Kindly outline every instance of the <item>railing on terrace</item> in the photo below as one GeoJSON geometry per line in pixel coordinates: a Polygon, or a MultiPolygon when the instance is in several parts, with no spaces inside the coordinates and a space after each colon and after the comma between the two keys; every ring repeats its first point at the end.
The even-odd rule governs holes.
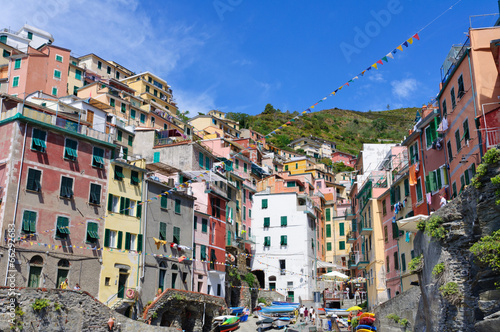
{"type": "MultiPolygon", "coordinates": [[[[46,113],[31,109],[25,107],[21,114],[25,117],[64,129],[79,134],[83,135],[99,140],[110,143],[112,142],[112,136],[109,134],[95,130],[86,126],[79,125],[78,122],[71,121],[51,114],[46,113]]],[[[1,120],[4,120],[14,116],[19,113],[17,107],[16,109],[12,109],[6,112],[1,112],[1,120]]]]}
{"type": "Polygon", "coordinates": [[[485,132],[486,133],[486,137],[485,137],[487,149],[496,146],[500,144],[500,128],[488,128],[486,129],[482,129],[481,132],[484,137],[485,132]]]}
{"type": "Polygon", "coordinates": [[[302,211],[310,213],[314,215],[315,213],[314,207],[311,205],[307,205],[307,204],[305,205],[300,205],[297,207],[297,211],[302,211]]]}

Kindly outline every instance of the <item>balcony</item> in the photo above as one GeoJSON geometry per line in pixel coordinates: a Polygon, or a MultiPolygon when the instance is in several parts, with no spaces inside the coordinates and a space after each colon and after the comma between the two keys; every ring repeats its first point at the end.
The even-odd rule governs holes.
{"type": "MultiPolygon", "coordinates": [[[[500,144],[500,128],[487,128],[486,131],[486,136],[485,141],[486,139],[486,145],[487,149],[493,148],[494,147],[500,144]]],[[[481,129],[481,133],[484,137],[484,129],[481,129]]]]}
{"type": "Polygon", "coordinates": [[[348,233],[346,239],[347,237],[347,243],[355,243],[356,239],[356,233],[352,231],[348,233]]]}
{"type": "Polygon", "coordinates": [[[360,230],[360,235],[364,235],[366,236],[371,234],[373,230],[372,227],[371,220],[367,220],[369,221],[361,221],[359,226],[360,230]]]}
{"type": "Polygon", "coordinates": [[[356,269],[357,267],[357,262],[355,260],[351,259],[349,259],[348,262],[348,269],[356,269]]]}
{"type": "Polygon", "coordinates": [[[344,213],[346,221],[347,220],[353,220],[355,218],[355,214],[352,209],[351,207],[350,207],[346,209],[344,213]]]}
{"type": "MultiPolygon", "coordinates": [[[[212,192],[218,195],[223,197],[227,197],[227,193],[224,189],[217,186],[215,182],[208,182],[207,180],[206,184],[205,193],[210,193],[212,192]]],[[[220,183],[222,183],[221,181],[220,183]]]]}

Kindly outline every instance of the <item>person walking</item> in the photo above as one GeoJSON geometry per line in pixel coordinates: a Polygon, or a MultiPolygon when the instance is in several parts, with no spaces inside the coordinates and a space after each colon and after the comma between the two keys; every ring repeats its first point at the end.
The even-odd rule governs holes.
{"type": "Polygon", "coordinates": [[[304,305],[302,305],[299,310],[300,317],[300,321],[302,322],[304,321],[304,317],[305,309],[304,305]]]}
{"type": "Polygon", "coordinates": [[[309,312],[306,306],[304,312],[305,321],[307,324],[308,320],[309,316],[308,317],[309,312]]]}

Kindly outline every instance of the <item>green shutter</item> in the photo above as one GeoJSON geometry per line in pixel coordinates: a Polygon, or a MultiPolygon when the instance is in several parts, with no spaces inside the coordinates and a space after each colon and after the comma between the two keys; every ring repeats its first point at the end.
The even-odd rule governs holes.
{"type": "Polygon", "coordinates": [[[173,227],[173,242],[179,244],[180,242],[180,228],[178,227],[173,227]]]}
{"type": "Polygon", "coordinates": [[[326,208],[326,221],[331,221],[331,212],[330,208],[326,208]]]}
{"type": "Polygon", "coordinates": [[[393,205],[394,205],[396,201],[395,200],[395,191],[393,187],[391,187],[390,190],[390,204],[393,205]]]}
{"type": "Polygon", "coordinates": [[[199,152],[199,165],[202,169],[204,166],[204,156],[202,152],[199,152]]]}
{"type": "Polygon", "coordinates": [[[271,238],[268,236],[266,236],[264,240],[264,246],[270,246],[271,244],[271,238]]]}
{"type": "Polygon", "coordinates": [[[416,190],[417,192],[417,202],[419,202],[423,199],[422,192],[421,181],[419,177],[417,180],[416,190]]]}
{"type": "Polygon", "coordinates": [[[180,199],[175,199],[175,212],[176,214],[180,214],[181,212],[181,203],[180,199]]]}
{"type": "Polygon", "coordinates": [[[166,209],[168,209],[168,198],[166,196],[162,195],[161,198],[161,208],[166,209]]]}
{"type": "Polygon", "coordinates": [[[160,222],[160,232],[159,234],[160,240],[166,240],[167,236],[167,224],[163,222],[160,222]]]}
{"type": "Polygon", "coordinates": [[[270,219],[269,217],[265,217],[264,220],[264,227],[270,227],[270,219]]]}
{"type": "Polygon", "coordinates": [[[425,189],[428,194],[430,191],[430,182],[429,175],[426,175],[425,178],[425,189]]]}
{"type": "Polygon", "coordinates": [[[154,152],[154,163],[160,162],[160,152],[154,152]]]}
{"type": "Polygon", "coordinates": [[[344,236],[345,234],[344,223],[339,223],[339,230],[340,236],[344,236]]]}
{"type": "Polygon", "coordinates": [[[332,251],[332,243],[330,242],[325,243],[327,244],[327,251],[332,251]]]}
{"type": "Polygon", "coordinates": [[[246,206],[243,206],[243,220],[246,220],[246,206]]]}
{"type": "Polygon", "coordinates": [[[68,227],[69,225],[69,219],[65,217],[59,216],[57,219],[57,233],[59,233],[59,235],[68,234],[70,234],[70,231],[68,227]]]}
{"type": "Polygon", "coordinates": [[[122,214],[124,213],[125,203],[125,197],[120,197],[120,204],[119,213],[122,214]]]}
{"type": "Polygon", "coordinates": [[[339,241],[339,250],[345,250],[345,241],[339,241]]]}
{"type": "Polygon", "coordinates": [[[410,192],[409,180],[407,177],[404,181],[404,185],[405,197],[409,196],[410,192]]]}
{"type": "Polygon", "coordinates": [[[469,169],[465,170],[464,175],[465,181],[465,185],[468,185],[470,182],[469,174],[469,170],[467,170],[469,169]]]}
{"type": "Polygon", "coordinates": [[[227,232],[227,238],[226,245],[229,246],[231,245],[231,232],[229,229],[227,232]]]}
{"type": "Polygon", "coordinates": [[[406,271],[406,260],[405,255],[403,252],[401,255],[401,260],[402,270],[403,272],[406,271]]]}
{"type": "Polygon", "coordinates": [[[267,199],[263,199],[262,202],[262,209],[264,209],[268,208],[268,201],[267,199]]]}
{"type": "Polygon", "coordinates": [[[331,229],[331,225],[329,224],[327,224],[326,227],[326,237],[331,237],[332,235],[331,229]]]}
{"type": "Polygon", "coordinates": [[[287,216],[281,216],[281,226],[287,226],[287,216]]]}
{"type": "Polygon", "coordinates": [[[110,231],[109,229],[105,229],[104,246],[105,247],[109,247],[110,245],[110,231]]]}
{"type": "Polygon", "coordinates": [[[143,242],[143,236],[142,234],[138,234],[137,237],[137,252],[142,252],[143,242]]]}
{"type": "Polygon", "coordinates": [[[142,202],[140,201],[137,202],[136,211],[136,216],[137,218],[141,218],[142,216],[142,202]]]}
{"type": "Polygon", "coordinates": [[[122,231],[118,231],[118,235],[116,247],[117,249],[121,249],[122,247],[123,232],[122,231]]]}
{"type": "Polygon", "coordinates": [[[205,157],[205,169],[208,170],[210,169],[210,161],[209,157],[205,157]]]}
{"type": "Polygon", "coordinates": [[[287,245],[287,237],[286,235],[282,235],[281,238],[281,243],[279,244],[283,245],[287,245]]]}
{"type": "Polygon", "coordinates": [[[202,231],[203,233],[207,233],[208,229],[208,220],[206,219],[202,219],[202,231]]]}
{"type": "Polygon", "coordinates": [[[131,213],[129,212],[131,212],[129,208],[130,208],[130,200],[131,199],[127,198],[125,200],[125,209],[124,214],[127,215],[131,215],[131,213]]]}
{"type": "Polygon", "coordinates": [[[131,234],[128,232],[126,232],[125,237],[125,244],[124,249],[126,250],[130,250],[130,246],[131,234]]]}

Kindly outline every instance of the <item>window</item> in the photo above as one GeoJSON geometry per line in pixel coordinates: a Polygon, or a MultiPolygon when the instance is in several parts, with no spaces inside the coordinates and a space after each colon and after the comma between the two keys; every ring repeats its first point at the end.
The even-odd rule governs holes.
{"type": "Polygon", "coordinates": [[[177,214],[181,214],[181,200],[179,199],[175,199],[175,213],[177,214]]]}
{"type": "Polygon", "coordinates": [[[285,165],[285,171],[288,171],[288,165],[285,165]]]}
{"type": "Polygon", "coordinates": [[[384,217],[387,213],[386,200],[384,199],[382,202],[382,210],[384,217]]]}
{"type": "Polygon", "coordinates": [[[401,261],[402,271],[405,272],[406,270],[406,262],[405,253],[402,253],[401,256],[401,261]]]}
{"type": "Polygon", "coordinates": [[[146,115],[142,113],[141,113],[140,117],[140,121],[141,123],[145,123],[146,119],[146,115]]]}
{"type": "Polygon", "coordinates": [[[73,189],[72,191],[73,183],[73,179],[68,177],[64,177],[64,175],[61,179],[60,196],[66,198],[71,198],[73,195],[73,189]]]}
{"type": "Polygon", "coordinates": [[[150,91],[150,87],[148,86],[147,85],[145,90],[148,94],[150,91]]]}
{"type": "Polygon", "coordinates": [[[447,142],[447,146],[449,161],[451,162],[453,160],[453,156],[452,151],[451,141],[449,141],[447,142]]]}
{"type": "Polygon", "coordinates": [[[452,187],[453,193],[453,197],[457,197],[457,189],[456,182],[453,182],[452,187]]]}
{"type": "Polygon", "coordinates": [[[246,220],[246,206],[243,206],[243,210],[242,214],[243,216],[243,220],[246,220]]]}
{"type": "Polygon", "coordinates": [[[7,42],[7,37],[6,35],[2,35],[1,37],[0,35],[0,42],[6,44],[7,42]]]}
{"type": "MultiPolygon", "coordinates": [[[[32,32],[28,32],[27,34],[27,38],[31,40],[33,39],[33,33],[32,32]]],[[[57,61],[57,57],[56,55],[56,59],[57,61]]],[[[62,63],[62,59],[61,57],[61,61],[62,63]]]]}
{"type": "Polygon", "coordinates": [[[120,79],[120,73],[117,71],[116,70],[115,77],[117,80],[120,79]]]}
{"type": "Polygon", "coordinates": [[[121,105],[121,112],[124,113],[126,112],[126,104],[122,102],[121,105]]]}
{"type": "Polygon", "coordinates": [[[120,198],[120,204],[119,211],[117,211],[121,214],[130,215],[130,209],[129,211],[130,206],[130,202],[131,202],[129,198],[121,197],[120,198]]]}
{"type": "Polygon", "coordinates": [[[405,180],[404,178],[404,189],[405,197],[409,196],[410,195],[410,191],[409,180],[407,177],[405,180]]]}
{"type": "Polygon", "coordinates": [[[398,256],[398,252],[394,252],[394,270],[397,270],[395,271],[399,270],[398,256]]]}
{"type": "Polygon", "coordinates": [[[10,57],[11,53],[8,51],[4,49],[3,52],[3,57],[5,58],[10,57]]]}
{"type": "Polygon", "coordinates": [[[425,129],[426,141],[426,145],[427,149],[431,148],[433,144],[437,139],[438,135],[437,131],[438,123],[440,122],[440,118],[438,117],[433,119],[425,129]]]}
{"type": "Polygon", "coordinates": [[[53,96],[57,96],[58,92],[58,91],[57,87],[53,87],[52,90],[52,94],[53,96]]]}
{"type": "Polygon", "coordinates": [[[105,247],[116,248],[121,249],[121,245],[123,234],[120,230],[119,232],[113,230],[107,229],[105,229],[104,245],[105,247]]]}
{"type": "Polygon", "coordinates": [[[339,250],[345,250],[345,241],[339,241],[339,250]]]}
{"type": "Polygon", "coordinates": [[[453,86],[450,91],[451,102],[452,104],[452,108],[453,110],[456,106],[455,91],[454,87],[453,86]]]}
{"type": "Polygon", "coordinates": [[[417,179],[416,190],[417,198],[417,202],[421,202],[423,199],[422,189],[421,184],[421,179],[419,176],[417,179]]]}
{"type": "Polygon", "coordinates": [[[271,243],[271,239],[270,236],[266,236],[264,239],[264,245],[265,247],[269,247],[271,243]]]}
{"type": "Polygon", "coordinates": [[[280,271],[280,275],[285,275],[286,273],[286,260],[279,260],[280,271]]]}
{"type": "Polygon", "coordinates": [[[418,149],[418,143],[414,143],[414,144],[410,146],[410,164],[413,164],[419,160],[418,149]]]}
{"type": "Polygon", "coordinates": [[[455,132],[455,138],[456,142],[457,154],[461,149],[461,144],[460,135],[460,131],[458,128],[455,132]]]}
{"type": "Polygon", "coordinates": [[[138,185],[140,183],[139,174],[137,171],[131,171],[131,184],[134,185],[138,185]]]}
{"type": "Polygon", "coordinates": [[[205,261],[207,257],[206,247],[205,245],[201,245],[200,248],[200,259],[203,261],[205,261]]]}
{"type": "Polygon", "coordinates": [[[243,164],[244,168],[244,172],[247,173],[248,169],[247,168],[247,164],[245,163],[243,164]]]}
{"type": "Polygon", "coordinates": [[[204,156],[202,152],[199,152],[199,165],[202,169],[204,166],[204,156]]]}
{"type": "Polygon", "coordinates": [[[208,156],[206,156],[205,159],[205,169],[208,170],[210,169],[210,160],[208,156]]]}
{"type": "Polygon", "coordinates": [[[29,211],[25,210],[23,214],[22,232],[25,234],[31,234],[36,233],[36,223],[37,213],[34,211],[29,211]]]}
{"type": "Polygon", "coordinates": [[[91,204],[100,205],[101,185],[96,184],[92,183],[90,185],[90,192],[89,203],[91,204]]]}
{"type": "Polygon", "coordinates": [[[327,251],[332,251],[332,243],[330,242],[325,243],[327,244],[327,251]]]}
{"type": "Polygon", "coordinates": [[[384,242],[387,243],[388,243],[388,228],[386,224],[384,227],[384,242]]]}
{"type": "Polygon", "coordinates": [[[122,181],[124,177],[123,172],[123,168],[120,166],[115,165],[114,174],[114,179],[120,181],[122,181]]]}
{"type": "Polygon", "coordinates": [[[93,151],[92,166],[95,167],[100,168],[104,168],[104,158],[103,160],[104,154],[104,150],[100,148],[96,147],[93,147],[93,151]]]}
{"type": "Polygon", "coordinates": [[[82,71],[78,69],[76,69],[75,72],[75,79],[80,80],[82,79],[82,71]]]}
{"type": "Polygon", "coordinates": [[[285,246],[287,245],[287,237],[286,235],[282,235],[281,238],[280,245],[285,246]]]}
{"type": "Polygon", "coordinates": [[[171,242],[178,244],[180,243],[180,228],[174,226],[173,229],[173,241],[171,242]]]}
{"type": "Polygon", "coordinates": [[[116,103],[114,98],[110,98],[110,106],[115,107],[116,103]]]}
{"type": "Polygon", "coordinates": [[[97,61],[97,68],[100,69],[102,68],[102,62],[101,61],[97,61]]]}
{"type": "Polygon", "coordinates": [[[286,227],[287,225],[287,216],[281,216],[281,225],[282,227],[286,227]]]}
{"type": "Polygon", "coordinates": [[[444,99],[442,105],[442,113],[443,117],[446,117],[447,116],[447,112],[446,99],[444,99]]]}
{"type": "Polygon", "coordinates": [[[328,237],[328,238],[332,236],[331,227],[331,226],[332,225],[328,224],[326,226],[326,237],[328,237]]]}
{"type": "Polygon", "coordinates": [[[326,208],[325,212],[326,216],[326,221],[331,221],[331,210],[330,208],[326,208]]]}
{"type": "Polygon", "coordinates": [[[108,211],[113,212],[119,212],[119,197],[111,194],[108,194],[108,211]]]}
{"type": "Polygon", "coordinates": [[[130,250],[135,251],[137,247],[137,236],[138,235],[127,232],[126,231],[125,238],[125,244],[124,249],[126,250],[130,250]]]}
{"type": "Polygon", "coordinates": [[[267,209],[268,207],[268,200],[266,199],[262,199],[262,209],[267,209]]]}
{"type": "MultiPolygon", "coordinates": [[[[98,223],[92,222],[88,222],[87,225],[86,242],[91,243],[97,243],[98,238],[99,240],[98,231],[98,223]]],[[[121,240],[119,236],[119,243],[120,241],[121,240]]]]}
{"type": "Polygon", "coordinates": [[[153,159],[154,159],[154,163],[160,162],[160,152],[154,152],[153,159]]]}
{"type": "Polygon", "coordinates": [[[131,135],[129,135],[128,138],[128,145],[131,146],[133,145],[133,141],[134,137],[131,135]]]}
{"type": "Polygon", "coordinates": [[[168,200],[167,196],[163,195],[162,195],[160,200],[160,202],[161,200],[160,205],[162,209],[168,209],[168,200]]]}
{"type": "Polygon", "coordinates": [[[21,67],[21,63],[22,59],[16,59],[14,63],[14,69],[20,69],[21,67]]]}
{"type": "Polygon", "coordinates": [[[18,87],[19,85],[19,76],[15,76],[13,79],[12,87],[18,87]]]}
{"type": "Polygon", "coordinates": [[[74,86],[73,89],[73,95],[77,96],[78,91],[79,87],[78,86],[74,86]]]}
{"type": "Polygon", "coordinates": [[[159,225],[159,236],[160,240],[166,241],[167,239],[167,224],[164,222],[160,222],[159,225]]]}
{"type": "Polygon", "coordinates": [[[33,129],[32,138],[32,142],[31,149],[40,152],[45,152],[46,148],[46,139],[47,133],[44,131],[35,128],[33,129]]]}
{"type": "Polygon", "coordinates": [[[70,139],[66,139],[65,142],[65,148],[64,159],[73,160],[73,161],[77,159],[77,141],[70,139]]]}
{"type": "Polygon", "coordinates": [[[122,141],[122,137],[123,135],[122,131],[118,130],[117,133],[117,139],[118,141],[122,141]]]}
{"type": "Polygon", "coordinates": [[[457,95],[460,100],[465,93],[464,88],[463,77],[461,74],[458,79],[458,91],[457,95]]]}
{"type": "Polygon", "coordinates": [[[60,215],[57,219],[56,234],[56,239],[67,239],[67,238],[70,233],[70,231],[68,227],[69,225],[69,218],[61,216],[60,215]]]}
{"type": "Polygon", "coordinates": [[[389,256],[386,256],[386,272],[389,273],[390,271],[390,265],[389,256]]]}
{"type": "Polygon", "coordinates": [[[463,129],[464,133],[462,139],[463,140],[464,138],[466,142],[470,140],[469,127],[468,123],[468,119],[466,119],[463,123],[463,129]]]}
{"type": "Polygon", "coordinates": [[[41,188],[41,184],[40,179],[41,181],[41,171],[39,170],[29,168],[28,172],[28,176],[26,190],[34,191],[36,192],[40,192],[41,188]]]}
{"type": "Polygon", "coordinates": [[[340,223],[339,224],[339,235],[341,236],[345,236],[345,234],[344,223],[342,222],[340,223]]]}
{"type": "MultiPolygon", "coordinates": [[[[217,260],[216,254],[214,249],[211,249],[211,255],[210,259],[211,259],[210,265],[210,269],[215,269],[215,264],[217,260]]],[[[220,284],[218,284],[218,293],[220,296],[220,284]]]]}
{"type": "Polygon", "coordinates": [[[400,234],[399,228],[397,222],[392,222],[392,237],[393,239],[397,239],[399,236],[399,232],[400,234]]]}
{"type": "Polygon", "coordinates": [[[133,119],[137,118],[136,117],[136,111],[133,109],[131,109],[130,112],[130,117],[133,119]]]}
{"type": "Polygon", "coordinates": [[[208,229],[208,220],[204,218],[202,218],[202,231],[203,233],[207,233],[208,229]]]}
{"type": "Polygon", "coordinates": [[[61,79],[61,71],[57,70],[54,70],[54,78],[59,79],[61,79]]]}
{"type": "Polygon", "coordinates": [[[264,220],[264,227],[270,227],[270,217],[265,217],[264,220]]]}

